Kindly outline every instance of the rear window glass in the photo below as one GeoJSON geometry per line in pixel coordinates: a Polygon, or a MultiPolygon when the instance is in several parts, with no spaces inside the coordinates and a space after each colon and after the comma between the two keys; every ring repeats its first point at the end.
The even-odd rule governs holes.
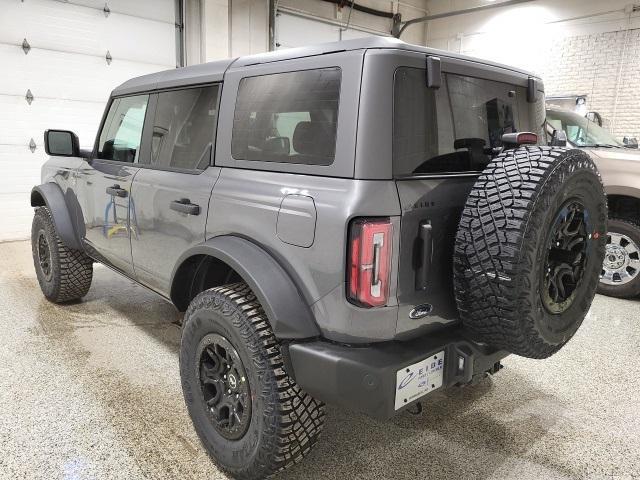
{"type": "MultiPolygon", "coordinates": [[[[424,69],[404,67],[396,71],[394,87],[393,164],[394,176],[401,176],[434,173],[481,171],[491,159],[492,149],[502,146],[501,138],[504,133],[510,133],[520,130],[518,107],[526,97],[526,88],[489,80],[452,74],[444,74],[441,89],[430,89],[426,87],[424,69]]],[[[541,118],[540,125],[545,121],[541,118]]]]}
{"type": "Polygon", "coordinates": [[[234,159],[314,165],[330,165],[334,161],[335,152],[341,73],[339,68],[321,69],[268,75],[241,79],[239,87],[234,117],[232,140],[232,155],[234,159]]]}

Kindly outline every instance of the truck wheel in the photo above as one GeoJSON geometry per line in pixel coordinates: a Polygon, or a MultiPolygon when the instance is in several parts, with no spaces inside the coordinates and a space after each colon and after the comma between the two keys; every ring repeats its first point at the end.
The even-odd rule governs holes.
{"type": "Polygon", "coordinates": [[[598,293],[614,297],[629,298],[640,295],[640,226],[629,220],[615,219],[609,219],[606,250],[598,288],[598,293]]]}
{"type": "Polygon", "coordinates": [[[237,478],[248,479],[264,478],[301,460],[316,443],[324,424],[324,405],[303,392],[285,372],[279,345],[260,305],[247,285],[242,282],[209,289],[199,294],[191,303],[185,315],[180,351],[180,369],[184,398],[195,429],[204,447],[221,468],[237,478]]]}
{"type": "Polygon", "coordinates": [[[82,251],[70,249],[63,244],[56,231],[50,211],[47,207],[40,207],[36,209],[32,225],[31,239],[33,260],[38,281],[42,291],[46,298],[55,303],[59,303],[79,299],[86,295],[91,285],[93,272],[93,260],[82,251]]]}
{"type": "Polygon", "coordinates": [[[545,147],[528,146],[505,151],[490,162],[471,190],[462,214],[456,240],[454,259],[454,279],[456,300],[463,324],[474,338],[502,350],[530,358],[546,358],[562,348],[578,329],[590,307],[598,284],[606,243],[606,199],[600,177],[592,160],[585,152],[545,147]]]}

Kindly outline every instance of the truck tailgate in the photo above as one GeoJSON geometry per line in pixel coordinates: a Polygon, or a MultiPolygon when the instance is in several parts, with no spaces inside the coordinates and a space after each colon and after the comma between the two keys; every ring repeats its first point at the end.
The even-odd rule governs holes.
{"type": "Polygon", "coordinates": [[[396,181],[402,213],[401,222],[397,298],[399,307],[397,327],[398,337],[412,337],[426,331],[439,329],[459,322],[454,296],[452,262],[455,237],[461,213],[468,195],[479,174],[458,174],[400,179],[396,181]]]}

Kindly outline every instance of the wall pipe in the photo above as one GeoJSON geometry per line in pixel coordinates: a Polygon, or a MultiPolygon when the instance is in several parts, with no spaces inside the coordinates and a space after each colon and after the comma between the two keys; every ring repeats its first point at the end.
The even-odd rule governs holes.
{"type": "Polygon", "coordinates": [[[399,16],[394,18],[394,24],[392,28],[392,35],[398,39],[406,29],[408,27],[414,24],[426,22],[433,20],[454,16],[474,13],[487,10],[530,2],[535,0],[507,0],[500,3],[495,3],[479,6],[443,13],[425,16],[412,19],[405,22],[402,22],[399,16]]]}

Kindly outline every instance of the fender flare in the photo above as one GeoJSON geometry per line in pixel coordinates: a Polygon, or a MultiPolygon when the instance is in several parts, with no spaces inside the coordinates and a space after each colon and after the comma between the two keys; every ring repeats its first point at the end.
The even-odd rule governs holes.
{"type": "Polygon", "coordinates": [[[170,284],[174,285],[175,276],[179,268],[187,259],[196,255],[205,255],[213,257],[229,265],[249,286],[259,301],[269,321],[277,339],[302,339],[318,337],[320,332],[309,307],[304,298],[289,275],[275,259],[265,250],[249,240],[234,235],[224,235],[212,238],[190,249],[181,256],[173,270],[170,284]]]}
{"type": "Polygon", "coordinates": [[[66,246],[75,250],[84,250],[78,238],[71,215],[62,190],[58,184],[54,183],[46,183],[32,188],[30,200],[32,207],[44,206],[46,205],[51,213],[56,231],[62,242],[66,246]]]}

